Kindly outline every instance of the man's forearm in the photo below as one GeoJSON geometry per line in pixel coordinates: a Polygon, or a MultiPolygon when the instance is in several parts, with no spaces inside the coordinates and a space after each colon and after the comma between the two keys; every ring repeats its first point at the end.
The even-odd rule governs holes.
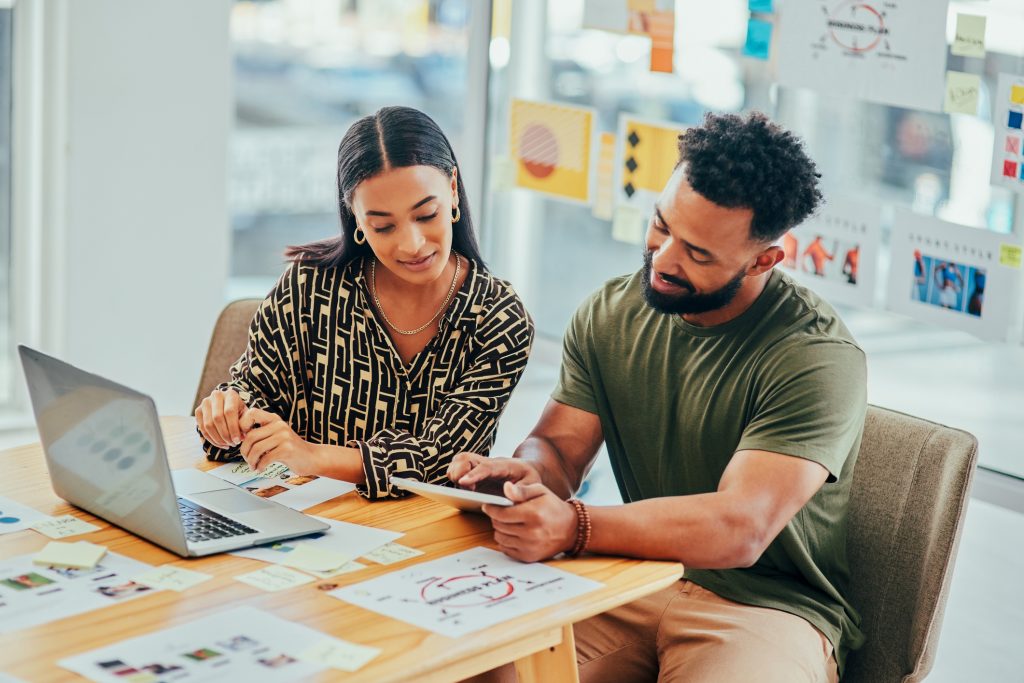
{"type": "Polygon", "coordinates": [[[763,532],[753,517],[722,493],[704,494],[650,499],[620,506],[588,507],[593,525],[589,552],[649,559],[675,560],[693,568],[731,568],[749,566],[758,558],[769,540],[762,537],[763,532]]]}
{"type": "Polygon", "coordinates": [[[582,474],[577,475],[566,471],[562,464],[563,460],[554,445],[547,440],[536,436],[531,436],[522,442],[514,452],[513,457],[524,460],[532,465],[538,472],[544,485],[557,495],[565,499],[573,495],[581,484],[582,474]]]}

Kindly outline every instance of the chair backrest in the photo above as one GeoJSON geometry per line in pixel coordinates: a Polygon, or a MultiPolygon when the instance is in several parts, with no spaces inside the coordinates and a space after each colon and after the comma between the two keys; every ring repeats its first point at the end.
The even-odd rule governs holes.
{"type": "Polygon", "coordinates": [[[867,641],[862,649],[851,654],[841,683],[911,683],[922,680],[932,667],[977,458],[977,441],[971,434],[889,410],[869,405],[862,444],[853,476],[848,544],[851,573],[851,601],[860,612],[867,641]]]}
{"type": "Polygon", "coordinates": [[[228,304],[219,315],[214,328],[194,402],[192,412],[196,409],[203,399],[210,394],[217,385],[229,379],[229,369],[242,355],[246,349],[249,326],[262,300],[258,299],[243,299],[228,304]]]}

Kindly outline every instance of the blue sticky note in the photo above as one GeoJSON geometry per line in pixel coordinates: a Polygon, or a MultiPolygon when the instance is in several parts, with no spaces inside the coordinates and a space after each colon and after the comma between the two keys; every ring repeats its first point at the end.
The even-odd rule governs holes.
{"type": "Polygon", "coordinates": [[[743,48],[742,55],[762,60],[767,60],[769,56],[771,36],[773,26],[771,22],[755,19],[750,19],[748,23],[748,29],[745,43],[743,48]]]}
{"type": "Polygon", "coordinates": [[[1022,118],[1024,118],[1024,114],[1022,112],[1010,111],[1008,118],[1008,128],[1021,129],[1022,127],[1022,118]]]}
{"type": "Polygon", "coordinates": [[[749,0],[748,7],[750,12],[757,13],[773,13],[773,0],[749,0]]]}

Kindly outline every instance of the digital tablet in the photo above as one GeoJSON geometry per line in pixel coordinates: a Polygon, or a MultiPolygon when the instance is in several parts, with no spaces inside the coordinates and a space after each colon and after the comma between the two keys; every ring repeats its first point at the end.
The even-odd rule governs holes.
{"type": "Polygon", "coordinates": [[[396,476],[391,476],[390,481],[393,486],[454,507],[467,512],[481,512],[481,505],[488,504],[502,506],[512,506],[513,502],[504,497],[457,488],[426,483],[396,476]]]}

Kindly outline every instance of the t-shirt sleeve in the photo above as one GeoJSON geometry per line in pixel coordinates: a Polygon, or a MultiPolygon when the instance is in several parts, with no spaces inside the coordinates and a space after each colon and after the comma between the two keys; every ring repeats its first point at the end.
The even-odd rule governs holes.
{"type": "Polygon", "coordinates": [[[594,384],[591,372],[593,339],[591,328],[594,301],[592,297],[577,309],[564,335],[562,358],[558,382],[552,394],[552,400],[595,414],[599,412],[594,393],[594,384]]]}
{"type": "Polygon", "coordinates": [[[764,363],[755,398],[752,418],[744,430],[736,450],[761,450],[804,458],[820,464],[829,471],[828,482],[837,480],[849,455],[861,437],[866,410],[866,363],[863,351],[852,344],[833,340],[816,340],[807,344],[791,344],[764,363]]]}

